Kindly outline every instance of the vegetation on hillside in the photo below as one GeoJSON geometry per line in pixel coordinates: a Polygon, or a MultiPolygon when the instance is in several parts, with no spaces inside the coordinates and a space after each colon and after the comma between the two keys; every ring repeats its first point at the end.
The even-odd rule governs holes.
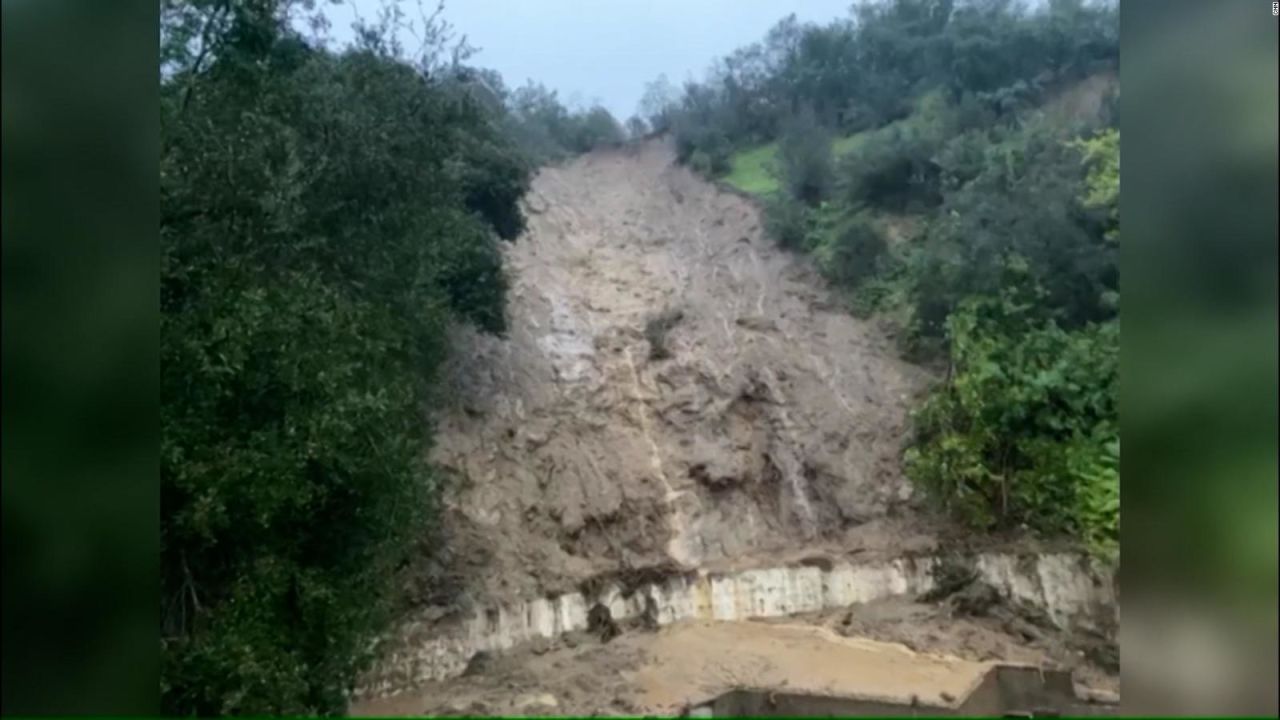
{"type": "Polygon", "coordinates": [[[494,84],[500,97],[509,110],[505,119],[509,133],[531,159],[538,162],[552,161],[588,151],[596,147],[621,143],[627,136],[627,132],[604,107],[594,106],[584,110],[573,111],[563,106],[555,92],[531,81],[513,91],[506,90],[499,78],[494,84]]]}
{"type": "Polygon", "coordinates": [[[821,272],[859,314],[882,313],[898,325],[904,354],[946,368],[945,377],[915,414],[916,435],[906,463],[909,475],[962,521],[979,528],[1026,527],[1047,535],[1070,535],[1102,554],[1114,554],[1119,528],[1116,369],[1119,302],[1119,135],[1115,125],[1118,93],[1103,94],[1118,64],[1118,13],[1115,3],[1055,0],[1031,10],[1005,0],[890,0],[855,4],[850,16],[824,25],[805,25],[787,17],[758,42],[716,63],[704,82],[689,84],[663,108],[683,163],[765,197],[766,229],[781,246],[812,253],[821,272]],[[905,239],[889,238],[891,221],[906,216],[919,228],[905,239]]]}
{"type": "Polygon", "coordinates": [[[162,701],[166,714],[341,713],[353,680],[394,608],[396,579],[430,536],[443,480],[423,460],[431,436],[424,422],[452,322],[468,322],[489,333],[504,333],[507,282],[497,244],[521,234],[525,221],[519,206],[535,163],[619,140],[622,131],[605,110],[570,112],[539,85],[507,93],[496,74],[465,67],[466,46],[453,46],[437,13],[416,29],[424,44],[413,60],[397,42],[392,13],[361,29],[353,46],[333,51],[299,33],[292,18],[310,4],[285,0],[163,0],[162,9],[161,153],[162,599],[162,701]]]}

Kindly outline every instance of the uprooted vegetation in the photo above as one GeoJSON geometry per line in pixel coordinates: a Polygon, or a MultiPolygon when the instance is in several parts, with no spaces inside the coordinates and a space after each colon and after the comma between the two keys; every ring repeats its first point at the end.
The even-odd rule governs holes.
{"type": "Polygon", "coordinates": [[[812,254],[823,275],[859,316],[877,316],[896,333],[904,356],[940,367],[944,379],[916,413],[916,438],[906,463],[913,480],[960,519],[979,528],[1019,528],[1077,538],[1102,555],[1115,554],[1119,524],[1116,360],[1119,334],[1119,138],[1117,123],[1118,12],[1115,4],[1062,0],[1031,10],[981,1],[895,0],[854,5],[853,17],[818,26],[784,19],[765,38],[720,61],[706,82],[689,84],[666,108],[680,157],[696,171],[719,176],[765,198],[766,229],[780,246],[812,254]],[[890,237],[892,220],[909,217],[915,230],[904,237],[890,237]]]}

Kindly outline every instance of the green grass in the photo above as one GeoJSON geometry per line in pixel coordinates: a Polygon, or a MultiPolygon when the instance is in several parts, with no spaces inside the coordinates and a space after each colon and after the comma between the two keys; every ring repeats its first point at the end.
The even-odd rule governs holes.
{"type": "Polygon", "coordinates": [[[865,132],[862,132],[838,138],[833,142],[833,153],[837,158],[856,149],[868,138],[869,134],[865,132]]]}
{"type": "Polygon", "coordinates": [[[735,153],[730,157],[730,169],[723,179],[731,185],[745,192],[760,195],[767,195],[777,190],[778,184],[772,174],[771,168],[777,149],[777,142],[772,142],[767,144],[735,153]]]}
{"type": "MultiPolygon", "coordinates": [[[[778,147],[776,141],[770,143],[739,151],[730,156],[730,169],[722,179],[739,190],[756,195],[765,196],[778,190],[778,184],[771,171],[778,147]]],[[[857,133],[852,135],[838,138],[833,142],[833,154],[838,157],[854,149],[866,139],[866,133],[857,133]]]]}

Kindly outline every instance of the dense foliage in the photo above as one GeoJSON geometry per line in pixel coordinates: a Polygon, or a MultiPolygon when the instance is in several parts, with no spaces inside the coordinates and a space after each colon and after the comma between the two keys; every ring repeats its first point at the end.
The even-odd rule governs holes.
{"type": "Polygon", "coordinates": [[[881,311],[900,331],[904,353],[951,369],[916,415],[916,437],[907,462],[908,474],[961,520],[981,528],[1024,526],[1045,534],[1075,536],[1100,553],[1113,552],[1118,536],[1118,451],[1115,361],[1118,347],[1119,135],[1116,129],[1118,18],[1115,3],[1056,0],[1028,9],[1008,0],[890,0],[855,4],[851,16],[819,27],[784,18],[760,41],[716,63],[705,82],[687,84],[680,98],[663,103],[681,159],[700,172],[715,176],[771,140],[777,143],[772,163],[778,191],[766,199],[766,231],[782,246],[812,253],[820,270],[858,315],[881,311]],[[831,137],[843,151],[833,158],[831,137]]]}
{"type": "Polygon", "coordinates": [[[865,0],[855,5],[851,16],[821,26],[800,24],[793,15],[779,22],[762,41],[738,50],[716,63],[705,82],[688,84],[678,101],[658,90],[645,107],[661,107],[671,119],[685,158],[698,148],[712,156],[719,143],[740,147],[777,137],[786,120],[804,107],[812,108],[821,120],[839,134],[875,128],[910,115],[916,98],[935,88],[951,102],[967,99],[1003,114],[1035,106],[1055,88],[1117,64],[1119,19],[1115,5],[1077,0],[1051,0],[1032,12],[1009,0],[865,0]]]}
{"type": "Polygon", "coordinates": [[[1011,261],[1014,271],[999,298],[978,297],[967,300],[947,320],[952,376],[916,412],[917,444],[907,452],[907,472],[966,521],[981,528],[1022,526],[1080,538],[1093,550],[1106,555],[1115,554],[1119,536],[1118,320],[1068,331],[1042,315],[1044,297],[1026,289],[1033,286],[1023,262],[1011,261]]]}
{"type": "Polygon", "coordinates": [[[816,206],[828,196],[833,181],[832,141],[829,131],[818,122],[812,109],[804,108],[786,123],[782,127],[778,153],[780,164],[777,171],[782,181],[784,191],[794,200],[811,207],[816,206]]]}
{"type": "Polygon", "coordinates": [[[560,102],[556,92],[531,81],[511,93],[499,88],[500,94],[509,111],[506,122],[510,134],[530,157],[538,161],[550,161],[589,151],[595,148],[620,143],[626,138],[626,132],[608,110],[599,106],[573,112],[560,102]]]}
{"type": "Polygon", "coordinates": [[[337,53],[315,46],[290,29],[285,2],[226,2],[164,3],[161,184],[162,320],[162,698],[166,713],[333,713],[344,709],[346,692],[391,608],[395,575],[430,528],[441,482],[424,461],[429,434],[424,419],[450,323],[460,320],[503,333],[506,283],[497,243],[516,236],[525,224],[517,203],[529,184],[530,166],[504,132],[506,117],[454,63],[405,63],[372,29],[352,48],[337,53]]]}

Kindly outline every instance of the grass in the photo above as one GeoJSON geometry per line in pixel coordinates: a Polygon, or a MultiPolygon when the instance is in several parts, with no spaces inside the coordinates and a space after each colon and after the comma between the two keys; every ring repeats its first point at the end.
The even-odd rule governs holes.
{"type": "MultiPolygon", "coordinates": [[[[778,190],[778,184],[771,170],[777,150],[777,141],[734,153],[730,158],[730,169],[722,179],[739,190],[756,195],[765,196],[778,190]]],[[[866,133],[858,133],[838,138],[833,143],[833,154],[838,157],[854,149],[866,139],[866,133]]]]}
{"type": "Polygon", "coordinates": [[[743,191],[758,195],[767,195],[777,190],[778,185],[770,170],[777,150],[777,142],[772,142],[767,144],[735,153],[730,157],[730,169],[723,179],[731,185],[743,191]]]}
{"type": "Polygon", "coordinates": [[[868,133],[862,132],[838,138],[833,142],[833,153],[837,158],[857,148],[868,138],[868,133]]]}

